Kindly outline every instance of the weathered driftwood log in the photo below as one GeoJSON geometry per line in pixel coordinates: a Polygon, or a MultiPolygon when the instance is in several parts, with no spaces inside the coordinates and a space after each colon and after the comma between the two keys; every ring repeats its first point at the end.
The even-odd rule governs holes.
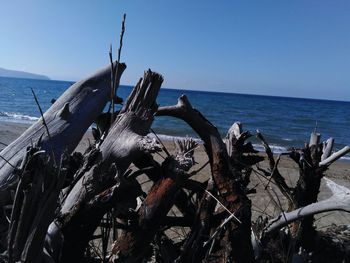
{"type": "Polygon", "coordinates": [[[7,254],[9,263],[16,262],[42,262],[44,255],[43,245],[47,230],[54,217],[54,213],[58,205],[58,198],[64,182],[67,162],[64,157],[59,167],[54,166],[47,153],[31,147],[27,153],[23,170],[20,175],[20,180],[17,188],[13,207],[11,217],[8,238],[8,243],[7,254]]]}
{"type": "Polygon", "coordinates": [[[164,222],[164,220],[169,211],[174,204],[176,195],[179,193],[189,175],[185,173],[194,165],[193,153],[196,143],[192,140],[177,142],[177,154],[174,156],[170,155],[163,161],[161,168],[162,171],[160,180],[156,182],[150,190],[147,196],[143,202],[138,212],[136,222],[132,222],[130,228],[122,233],[122,235],[114,244],[112,252],[113,256],[111,257],[110,262],[141,262],[150,249],[150,242],[154,240],[155,235],[164,222]]]}
{"type": "MultiPolygon", "coordinates": [[[[153,115],[157,109],[156,98],[163,80],[162,76],[149,70],[148,70],[136,85],[112,126],[108,134],[98,149],[94,160],[89,168],[81,174],[78,172],[80,178],[76,182],[63,201],[60,214],[55,223],[62,231],[64,238],[64,242],[62,252],[62,262],[76,262],[83,258],[83,254],[89,240],[95,230],[103,215],[107,210],[108,206],[97,207],[98,202],[94,204],[97,195],[116,184],[115,175],[122,176],[131,163],[142,155],[143,152],[151,152],[156,151],[160,148],[155,142],[146,136],[153,120],[153,115]]],[[[118,202],[118,198],[114,201],[118,202]]]]}
{"type": "Polygon", "coordinates": [[[331,197],[325,200],[314,203],[280,215],[276,218],[270,220],[264,231],[264,235],[268,236],[278,230],[297,220],[320,213],[331,211],[344,211],[350,213],[350,190],[343,186],[337,184],[330,179],[324,178],[326,181],[328,187],[329,187],[333,194],[331,197]]]}
{"type": "MultiPolygon", "coordinates": [[[[346,146],[341,150],[331,155],[331,151],[334,141],[330,138],[323,144],[320,143],[320,134],[313,132],[310,137],[309,144],[304,148],[300,150],[295,150],[290,153],[290,157],[299,165],[299,178],[296,186],[293,190],[293,198],[295,202],[295,206],[290,211],[316,203],[319,192],[321,181],[329,165],[350,151],[350,147],[346,146]]],[[[310,251],[314,250],[314,240],[316,233],[314,226],[314,219],[313,215],[303,217],[300,222],[293,222],[291,230],[294,237],[296,237],[297,244],[310,251]]]]}
{"type": "MultiPolygon", "coordinates": [[[[17,139],[4,149],[0,154],[5,159],[0,159],[0,237],[6,236],[8,225],[5,218],[3,206],[8,205],[13,203],[11,191],[15,191],[18,181],[19,165],[25,155],[26,148],[34,143],[40,141],[40,148],[44,150],[56,159],[55,162],[59,163],[61,156],[64,151],[71,152],[79,142],[84,133],[101,112],[106,103],[110,98],[110,78],[111,76],[110,67],[107,67],[85,79],[72,85],[50,108],[44,115],[44,116],[50,135],[48,135],[41,119],[34,124],[17,139]]],[[[120,64],[118,78],[126,68],[125,64],[120,64]]],[[[2,245],[0,243],[0,250],[2,250],[2,245]]],[[[0,242],[3,242],[1,237],[0,242]]]]}
{"type": "Polygon", "coordinates": [[[240,223],[231,221],[227,226],[226,230],[223,235],[227,236],[227,242],[223,247],[221,243],[216,249],[218,253],[215,253],[220,262],[227,262],[227,260],[234,260],[239,261],[244,259],[245,262],[252,262],[254,259],[250,238],[251,220],[251,204],[245,193],[240,174],[234,169],[232,169],[231,163],[224,143],[216,127],[209,122],[203,115],[192,107],[186,96],[181,96],[178,101],[178,105],[172,106],[162,107],[158,109],[157,115],[162,116],[171,116],[179,118],[187,122],[200,137],[204,141],[204,145],[209,158],[213,180],[222,200],[223,198],[223,203],[228,209],[232,213],[240,220],[240,223]]]}
{"type": "MultiPolygon", "coordinates": [[[[69,153],[73,151],[90,125],[94,122],[110,98],[111,88],[110,82],[111,78],[111,72],[110,65],[87,78],[74,84],[61,95],[45,113],[44,116],[50,136],[48,135],[41,118],[29,128],[16,140],[0,152],[2,157],[12,164],[12,166],[8,164],[5,160],[0,159],[0,205],[6,204],[9,195],[6,189],[18,179],[12,172],[20,163],[25,153],[27,147],[41,138],[40,148],[53,155],[58,163],[64,150],[69,153]]],[[[118,80],[126,67],[125,64],[119,64],[118,80]]]]}
{"type": "MultiPolygon", "coordinates": [[[[201,199],[198,210],[196,220],[191,229],[191,231],[183,246],[181,255],[177,260],[177,262],[190,262],[199,261],[204,258],[204,261],[211,261],[215,260],[220,261],[226,261],[225,254],[212,248],[215,242],[225,244],[232,242],[227,240],[227,235],[221,240],[216,240],[219,234],[225,232],[224,227],[232,220],[238,220],[234,213],[228,213],[229,215],[224,215],[228,212],[222,212],[214,215],[215,207],[217,201],[214,196],[217,195],[217,191],[212,180],[208,182],[207,188],[201,199]],[[216,227],[215,231],[212,230],[216,227]],[[221,224],[220,222],[224,218],[221,224]]],[[[244,189],[248,184],[251,171],[251,165],[264,159],[263,158],[255,155],[245,156],[245,153],[256,153],[251,143],[245,143],[245,140],[250,136],[248,132],[242,132],[242,126],[239,122],[235,122],[229,130],[225,141],[226,147],[232,167],[236,172],[241,174],[240,182],[244,189]]]]}
{"type": "MultiPolygon", "coordinates": [[[[225,142],[229,157],[233,173],[239,175],[239,177],[235,179],[235,182],[246,195],[249,193],[255,193],[256,189],[248,189],[248,185],[250,181],[250,177],[252,170],[252,165],[253,165],[264,160],[264,157],[255,154],[258,152],[253,148],[252,143],[245,140],[252,136],[249,131],[244,131],[241,122],[235,122],[228,131],[225,142]]],[[[213,248],[215,239],[220,244],[222,249],[207,256],[208,263],[215,260],[222,262],[229,259],[230,248],[226,248],[226,244],[231,242],[233,247],[239,247],[239,242],[252,237],[247,237],[245,230],[239,229],[233,229],[232,233],[228,232],[231,230],[225,232],[226,228],[232,227],[231,221],[240,223],[243,218],[239,218],[239,212],[237,213],[232,213],[224,219],[211,235],[210,239],[205,243],[208,244],[212,243],[213,248]],[[224,254],[227,257],[223,257],[224,254]]],[[[251,255],[247,255],[243,258],[236,259],[237,262],[250,262],[254,260],[251,255]]],[[[245,242],[250,244],[250,241],[246,240],[245,242]]]]}
{"type": "MultiPolygon", "coordinates": [[[[300,151],[295,151],[291,153],[291,157],[298,163],[299,167],[299,178],[296,186],[294,190],[294,197],[296,205],[294,209],[306,206],[307,205],[316,202],[319,191],[319,189],[324,170],[319,167],[319,163],[321,159],[322,151],[321,145],[319,144],[320,138],[320,134],[312,132],[310,137],[310,141],[308,145],[300,151]]],[[[311,219],[311,226],[313,223],[311,219]]]]}
{"type": "MultiPolygon", "coordinates": [[[[350,147],[347,146],[337,152],[332,154],[334,140],[331,138],[322,144],[320,142],[320,134],[313,132],[310,137],[309,143],[302,149],[293,149],[287,153],[299,166],[299,177],[295,188],[285,187],[284,178],[279,176],[274,178],[281,191],[286,197],[290,205],[287,213],[283,211],[279,217],[270,221],[262,234],[262,241],[273,240],[271,234],[276,233],[278,229],[290,224],[289,229],[292,235],[288,237],[289,242],[288,246],[297,248],[301,247],[309,252],[315,251],[318,238],[318,234],[315,230],[314,221],[314,214],[327,211],[340,210],[348,211],[347,205],[335,195],[331,198],[325,201],[317,202],[318,195],[322,178],[329,165],[350,151],[350,147]]],[[[260,134],[259,136],[263,143],[267,152],[270,161],[271,175],[275,170],[276,164],[272,152],[264,138],[260,134]]],[[[288,257],[292,256],[294,250],[290,249],[284,252],[288,257]]],[[[348,198],[345,198],[344,202],[349,202],[348,198]]],[[[276,242],[280,242],[279,238],[276,242]]]]}

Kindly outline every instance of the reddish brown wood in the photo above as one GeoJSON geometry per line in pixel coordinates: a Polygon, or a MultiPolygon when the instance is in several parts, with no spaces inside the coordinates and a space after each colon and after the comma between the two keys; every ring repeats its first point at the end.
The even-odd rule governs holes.
{"type": "Polygon", "coordinates": [[[188,123],[197,133],[204,142],[204,145],[208,155],[211,167],[212,175],[213,179],[225,206],[229,209],[231,213],[237,213],[237,217],[241,220],[242,224],[231,222],[228,228],[228,234],[222,245],[217,250],[223,263],[228,258],[239,261],[243,259],[247,262],[253,262],[253,253],[250,238],[251,214],[250,208],[251,206],[250,201],[246,196],[242,187],[240,176],[231,165],[225,144],[222,140],[220,135],[215,126],[210,123],[203,115],[192,107],[186,96],[181,96],[178,101],[177,105],[159,108],[157,114],[160,116],[171,116],[179,118],[188,123]]]}

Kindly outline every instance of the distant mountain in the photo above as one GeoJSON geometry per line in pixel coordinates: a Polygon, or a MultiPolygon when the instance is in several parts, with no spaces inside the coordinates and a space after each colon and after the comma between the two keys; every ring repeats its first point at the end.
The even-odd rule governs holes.
{"type": "Polygon", "coordinates": [[[20,71],[5,69],[0,67],[0,77],[6,77],[19,78],[36,79],[49,80],[50,78],[46,76],[37,74],[20,71]]]}

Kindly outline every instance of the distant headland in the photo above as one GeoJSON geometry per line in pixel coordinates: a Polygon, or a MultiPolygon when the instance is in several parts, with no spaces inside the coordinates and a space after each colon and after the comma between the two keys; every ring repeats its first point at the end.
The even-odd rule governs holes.
{"type": "Polygon", "coordinates": [[[33,79],[50,80],[50,78],[44,75],[37,74],[21,71],[5,69],[0,67],[0,77],[20,78],[33,79]]]}

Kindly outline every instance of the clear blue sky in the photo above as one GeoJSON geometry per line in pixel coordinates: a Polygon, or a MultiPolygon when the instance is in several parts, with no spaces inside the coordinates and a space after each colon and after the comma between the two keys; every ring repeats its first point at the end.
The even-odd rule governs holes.
{"type": "Polygon", "coordinates": [[[54,79],[67,80],[78,80],[108,63],[108,51],[110,42],[117,51],[122,13],[127,13],[126,29],[122,59],[129,66],[122,80],[123,84],[135,84],[145,69],[150,68],[163,74],[165,78],[164,87],[171,88],[235,92],[241,93],[350,100],[350,1],[346,0],[327,1],[319,0],[295,0],[291,1],[247,0],[236,1],[230,0],[213,1],[153,0],[58,0],[1,0],[0,11],[0,67],[15,69],[44,74],[54,79]]]}

